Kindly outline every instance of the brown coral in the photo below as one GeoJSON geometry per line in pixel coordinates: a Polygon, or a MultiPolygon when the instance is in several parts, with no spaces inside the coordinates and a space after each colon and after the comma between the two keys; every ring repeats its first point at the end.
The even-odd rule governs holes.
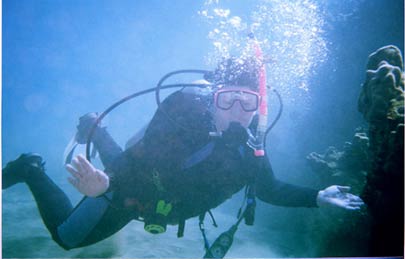
{"type": "Polygon", "coordinates": [[[403,255],[404,215],[404,127],[404,77],[402,57],[399,49],[394,46],[385,46],[370,55],[367,66],[367,74],[358,103],[358,108],[369,124],[369,130],[371,162],[371,167],[367,176],[367,182],[362,196],[368,207],[373,220],[371,233],[370,256],[403,255]]]}
{"type": "Polygon", "coordinates": [[[383,122],[388,119],[395,120],[403,120],[404,116],[404,79],[403,66],[401,52],[394,46],[386,46],[371,54],[367,66],[367,72],[366,79],[359,98],[358,107],[359,111],[363,114],[366,121],[372,124],[383,122]]]}

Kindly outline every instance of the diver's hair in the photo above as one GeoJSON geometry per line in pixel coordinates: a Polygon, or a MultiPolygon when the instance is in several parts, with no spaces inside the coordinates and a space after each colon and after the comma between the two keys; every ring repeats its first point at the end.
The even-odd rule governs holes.
{"type": "Polygon", "coordinates": [[[232,85],[233,86],[248,86],[251,90],[258,91],[259,87],[259,71],[262,64],[257,58],[253,57],[244,58],[240,58],[230,57],[232,58],[225,59],[220,62],[217,67],[212,73],[206,74],[204,78],[208,81],[217,85],[223,85],[224,87],[232,85]]]}

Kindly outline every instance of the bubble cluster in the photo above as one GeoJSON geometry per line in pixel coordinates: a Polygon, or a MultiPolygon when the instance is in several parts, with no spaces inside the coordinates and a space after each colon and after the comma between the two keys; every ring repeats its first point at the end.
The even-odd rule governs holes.
{"type": "Polygon", "coordinates": [[[245,5],[255,5],[240,14],[234,14],[232,5],[225,7],[219,0],[215,1],[210,0],[205,3],[203,9],[199,13],[201,17],[209,23],[212,28],[207,37],[212,43],[213,50],[206,56],[206,62],[210,65],[215,65],[219,60],[233,56],[239,56],[254,55],[247,37],[248,33],[253,33],[256,39],[260,44],[267,62],[267,81],[270,86],[276,88],[291,101],[307,93],[309,87],[307,83],[309,76],[313,74],[315,67],[327,59],[326,42],[323,37],[323,21],[320,9],[315,1],[309,0],[293,0],[289,1],[279,0],[263,0],[249,1],[245,5]]]}

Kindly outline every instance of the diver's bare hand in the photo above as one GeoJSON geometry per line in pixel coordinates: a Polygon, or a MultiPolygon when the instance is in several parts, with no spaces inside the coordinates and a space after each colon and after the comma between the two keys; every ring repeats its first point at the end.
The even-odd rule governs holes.
{"type": "Polygon", "coordinates": [[[68,177],[68,181],[81,193],[87,196],[96,197],[104,193],[108,189],[109,185],[109,178],[104,172],[100,170],[95,168],[83,155],[79,155],[73,159],[71,164],[67,164],[66,167],[67,171],[74,177],[68,177]]]}
{"type": "Polygon", "coordinates": [[[348,192],[350,191],[350,187],[344,186],[333,185],[323,190],[319,191],[317,198],[317,203],[319,207],[335,206],[350,210],[359,210],[364,204],[361,198],[348,192]]]}

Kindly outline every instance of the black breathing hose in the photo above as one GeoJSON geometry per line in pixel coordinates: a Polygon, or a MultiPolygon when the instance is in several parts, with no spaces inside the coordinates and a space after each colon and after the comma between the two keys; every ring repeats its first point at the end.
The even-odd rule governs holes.
{"type": "MultiPolygon", "coordinates": [[[[151,88],[143,90],[127,96],[114,103],[103,112],[98,117],[90,130],[87,140],[86,145],[86,158],[91,161],[90,155],[90,151],[91,141],[97,126],[102,121],[104,117],[117,107],[125,102],[142,95],[155,91],[155,96],[156,102],[159,108],[161,104],[160,97],[160,90],[178,87],[192,87],[205,88],[214,85],[201,83],[202,84],[192,83],[182,83],[176,84],[162,85],[165,80],[174,75],[184,73],[197,73],[206,75],[213,72],[206,70],[189,69],[185,70],[177,70],[169,73],[162,77],[159,81],[156,87],[151,88]]],[[[276,93],[280,104],[280,108],[278,113],[275,119],[272,123],[267,129],[265,133],[264,143],[265,145],[267,135],[281,117],[283,106],[282,100],[280,94],[276,90],[272,90],[276,93]]],[[[164,113],[173,121],[167,113],[164,113]]]]}
{"type": "MultiPolygon", "coordinates": [[[[155,94],[156,102],[159,108],[161,104],[160,97],[160,90],[165,88],[162,85],[165,80],[170,77],[176,74],[187,73],[197,73],[207,75],[205,74],[211,73],[211,71],[205,70],[192,69],[188,69],[186,70],[177,70],[169,73],[162,77],[159,81],[155,89],[155,94]]],[[[201,85],[205,87],[209,86],[206,84],[195,84],[197,85],[201,85]]]]}
{"type": "MultiPolygon", "coordinates": [[[[100,115],[92,126],[92,127],[87,138],[86,147],[86,157],[90,162],[90,144],[96,128],[98,124],[102,121],[104,117],[117,107],[125,102],[126,102],[136,97],[152,92],[157,90],[157,87],[153,87],[145,90],[140,91],[125,97],[121,99],[109,107],[102,113],[100,115]]],[[[203,88],[207,86],[207,84],[184,84],[180,84],[161,85],[158,89],[166,89],[180,87],[198,87],[203,88]]]]}

